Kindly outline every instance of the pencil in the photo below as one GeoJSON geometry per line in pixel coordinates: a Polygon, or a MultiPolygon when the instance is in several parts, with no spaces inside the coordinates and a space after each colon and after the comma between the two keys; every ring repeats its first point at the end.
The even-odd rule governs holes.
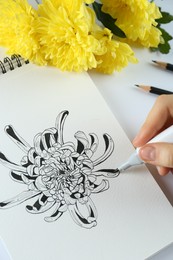
{"type": "Polygon", "coordinates": [[[158,88],[152,86],[140,85],[134,85],[145,91],[151,93],[158,95],[167,94],[173,94],[173,92],[166,90],[158,88]]]}
{"type": "Polygon", "coordinates": [[[154,60],[151,61],[155,63],[158,65],[158,66],[164,69],[171,71],[173,71],[173,64],[163,62],[154,60]]]}

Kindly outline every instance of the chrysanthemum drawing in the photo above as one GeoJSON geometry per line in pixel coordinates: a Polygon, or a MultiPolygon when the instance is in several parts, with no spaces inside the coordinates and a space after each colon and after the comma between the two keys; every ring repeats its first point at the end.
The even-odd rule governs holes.
{"type": "Polygon", "coordinates": [[[62,111],[57,117],[55,126],[37,134],[34,139],[34,147],[32,147],[22,138],[18,134],[11,126],[6,126],[5,131],[7,134],[26,154],[21,160],[20,165],[12,162],[0,151],[0,162],[5,166],[10,169],[10,175],[13,180],[26,185],[26,190],[14,197],[6,201],[0,202],[0,209],[6,209],[20,204],[25,201],[35,197],[37,201],[32,205],[27,205],[26,210],[31,213],[36,214],[45,212],[51,210],[50,216],[45,217],[45,221],[50,222],[57,220],[64,212],[69,211],[74,221],[81,227],[91,228],[97,225],[97,211],[95,206],[91,199],[91,194],[106,191],[109,187],[109,181],[103,177],[116,177],[118,174],[111,173],[111,170],[101,169],[95,169],[113,153],[114,145],[112,138],[107,134],[103,135],[105,146],[105,151],[98,159],[92,160],[92,156],[96,152],[99,142],[97,135],[92,133],[87,137],[84,132],[80,131],[75,133],[76,142],[65,142],[63,135],[64,123],[69,111],[62,111]],[[85,208],[84,212],[81,208],[85,208]]]}

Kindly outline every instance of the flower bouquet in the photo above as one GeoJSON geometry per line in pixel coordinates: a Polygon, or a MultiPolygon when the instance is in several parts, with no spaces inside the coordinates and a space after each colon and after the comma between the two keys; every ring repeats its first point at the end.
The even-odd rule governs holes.
{"type": "Polygon", "coordinates": [[[154,50],[158,50],[164,53],[168,53],[170,48],[169,42],[172,38],[160,25],[173,21],[173,16],[168,13],[162,11],[153,1],[143,0],[102,0],[98,2],[91,0],[43,0],[35,10],[26,0],[0,0],[0,45],[6,48],[9,55],[18,54],[32,62],[39,65],[48,65],[56,67],[64,71],[74,71],[78,72],[96,69],[97,71],[110,74],[116,70],[119,71],[130,62],[134,63],[138,62],[131,47],[135,44],[154,50]]]}

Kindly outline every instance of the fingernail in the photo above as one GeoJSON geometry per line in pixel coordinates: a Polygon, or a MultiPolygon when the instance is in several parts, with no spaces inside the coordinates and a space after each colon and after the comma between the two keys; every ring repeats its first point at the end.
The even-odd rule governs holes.
{"type": "Polygon", "coordinates": [[[148,161],[155,161],[156,157],[156,149],[152,146],[145,146],[144,148],[143,146],[140,150],[140,156],[143,160],[148,161]]]}
{"type": "Polygon", "coordinates": [[[133,140],[133,142],[132,140],[133,145],[137,144],[140,139],[140,136],[138,134],[133,140]]]}
{"type": "Polygon", "coordinates": [[[138,136],[137,136],[133,139],[132,143],[135,144],[137,141],[138,140],[138,136]]]}
{"type": "Polygon", "coordinates": [[[132,142],[134,145],[140,141],[141,137],[141,132],[139,132],[133,140],[132,142]]]}
{"type": "Polygon", "coordinates": [[[156,166],[157,170],[159,174],[160,175],[161,175],[160,172],[160,166],[156,166]]]}

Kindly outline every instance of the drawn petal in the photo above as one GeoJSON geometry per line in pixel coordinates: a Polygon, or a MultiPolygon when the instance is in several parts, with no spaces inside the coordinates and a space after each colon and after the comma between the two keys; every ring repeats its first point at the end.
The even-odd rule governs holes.
{"type": "Polygon", "coordinates": [[[28,154],[28,158],[31,163],[34,163],[35,161],[36,156],[38,156],[36,152],[35,153],[35,148],[32,147],[29,151],[28,154]]]}
{"type": "Polygon", "coordinates": [[[93,169],[94,168],[93,163],[90,159],[85,159],[83,162],[83,166],[89,168],[89,169],[93,169]]]}
{"type": "Polygon", "coordinates": [[[105,142],[105,146],[106,146],[104,154],[100,157],[94,161],[93,162],[94,166],[98,165],[107,159],[112,153],[114,149],[114,143],[112,138],[108,134],[104,134],[103,137],[105,142]]]}
{"type": "Polygon", "coordinates": [[[99,142],[98,138],[96,134],[92,133],[91,135],[90,133],[91,141],[91,146],[90,149],[92,150],[93,154],[97,149],[99,142]]]}
{"type": "Polygon", "coordinates": [[[20,204],[26,201],[27,200],[32,198],[40,194],[40,191],[35,191],[27,190],[29,191],[25,191],[10,199],[2,202],[0,202],[0,208],[6,209],[20,204]]]}
{"type": "Polygon", "coordinates": [[[77,201],[76,204],[72,205],[69,205],[68,209],[74,221],[80,226],[86,228],[91,228],[97,225],[96,218],[97,220],[97,212],[95,206],[90,198],[88,196],[88,202],[84,204],[81,204],[77,201]],[[83,207],[86,206],[88,211],[88,215],[86,216],[84,216],[79,208],[82,205],[83,207]]]}
{"type": "Polygon", "coordinates": [[[44,219],[46,220],[44,221],[51,222],[55,221],[61,217],[64,212],[65,211],[61,211],[60,209],[61,203],[59,203],[61,202],[57,203],[54,211],[50,217],[45,217],[44,219]]]}
{"type": "Polygon", "coordinates": [[[5,131],[10,138],[11,138],[14,143],[18,145],[19,148],[23,150],[23,151],[27,153],[31,147],[25,140],[21,137],[20,136],[14,129],[11,125],[7,125],[5,128],[5,131]]]}
{"type": "Polygon", "coordinates": [[[5,166],[10,169],[19,171],[26,172],[26,168],[20,165],[18,165],[8,160],[5,155],[1,152],[0,153],[0,162],[5,166]]]}
{"type": "Polygon", "coordinates": [[[38,176],[36,179],[35,184],[36,188],[41,191],[47,191],[47,187],[46,189],[45,185],[42,180],[42,176],[38,176]]]}
{"type": "Polygon", "coordinates": [[[45,221],[50,222],[56,221],[57,219],[61,217],[63,213],[67,210],[67,205],[65,204],[63,204],[59,202],[59,203],[56,204],[56,207],[54,211],[50,217],[45,217],[45,219],[44,217],[45,221]]]}
{"type": "Polygon", "coordinates": [[[55,127],[57,128],[58,132],[58,138],[57,136],[58,140],[57,141],[61,144],[63,144],[64,143],[63,138],[63,129],[66,117],[67,117],[69,113],[66,109],[65,111],[63,111],[58,115],[56,120],[55,127]]]}
{"type": "Polygon", "coordinates": [[[58,149],[63,150],[68,150],[72,152],[72,153],[75,152],[75,147],[73,143],[71,142],[67,142],[63,144],[63,146],[58,149]]]}
{"type": "Polygon", "coordinates": [[[102,180],[100,184],[98,184],[94,183],[89,180],[89,182],[92,194],[93,193],[97,193],[102,192],[108,189],[109,188],[109,184],[108,180],[102,180]]]}
{"type": "Polygon", "coordinates": [[[76,132],[74,136],[77,140],[77,151],[80,155],[84,150],[89,148],[89,142],[87,137],[84,132],[80,131],[79,131],[77,132],[76,132]]]}
{"type": "MultiPolygon", "coordinates": [[[[49,159],[50,157],[50,156],[47,150],[46,151],[42,141],[42,135],[43,134],[39,133],[35,136],[34,141],[34,147],[36,152],[39,156],[44,158],[45,159],[49,159]]],[[[51,139],[54,138],[51,134],[50,138],[51,136],[51,139]]]]}
{"type": "Polygon", "coordinates": [[[34,141],[34,145],[36,153],[40,156],[42,156],[42,152],[43,150],[41,148],[41,134],[39,133],[35,136],[34,141]]]}
{"type": "Polygon", "coordinates": [[[17,171],[11,171],[10,174],[13,180],[14,180],[23,184],[24,184],[24,182],[21,176],[23,174],[21,172],[17,171]]]}
{"type": "Polygon", "coordinates": [[[23,156],[20,162],[20,164],[24,167],[26,167],[32,163],[28,160],[28,156],[26,155],[24,156],[23,156]]]}
{"type": "Polygon", "coordinates": [[[100,169],[96,171],[94,171],[94,174],[98,176],[102,176],[110,178],[114,178],[119,176],[120,172],[118,169],[100,169]]]}
{"type": "Polygon", "coordinates": [[[46,151],[54,145],[52,144],[55,144],[57,140],[56,141],[57,137],[57,129],[55,128],[51,128],[49,129],[48,129],[43,132],[41,137],[42,143],[43,146],[46,151]]]}
{"type": "Polygon", "coordinates": [[[24,173],[17,171],[14,170],[10,172],[10,174],[13,180],[17,181],[18,182],[28,184],[32,182],[37,178],[35,177],[31,177],[27,175],[24,174],[24,173]]]}
{"type": "Polygon", "coordinates": [[[28,205],[27,204],[26,209],[29,213],[36,214],[37,214],[45,212],[51,208],[52,208],[52,207],[55,203],[54,201],[48,202],[47,200],[47,196],[46,196],[43,194],[42,194],[39,199],[35,202],[33,206],[28,205]]]}
{"type": "Polygon", "coordinates": [[[27,167],[27,174],[30,176],[37,176],[34,170],[35,170],[36,166],[31,164],[27,167]]]}

